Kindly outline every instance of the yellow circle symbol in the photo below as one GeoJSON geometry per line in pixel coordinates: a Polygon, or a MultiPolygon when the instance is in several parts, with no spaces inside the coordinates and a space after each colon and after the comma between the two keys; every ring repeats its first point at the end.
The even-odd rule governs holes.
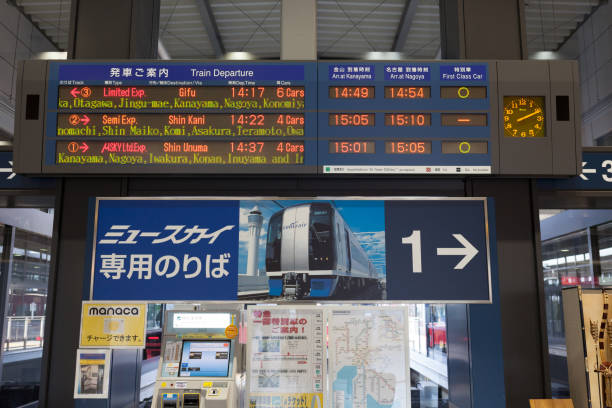
{"type": "Polygon", "coordinates": [[[238,334],[238,327],[235,325],[231,324],[225,328],[225,335],[228,339],[232,339],[236,337],[238,334]]]}
{"type": "Polygon", "coordinates": [[[470,92],[468,87],[463,86],[458,89],[458,97],[464,99],[469,97],[470,92]]]}
{"type": "Polygon", "coordinates": [[[469,153],[471,149],[471,147],[470,143],[466,142],[461,142],[459,145],[459,151],[464,154],[467,153],[469,153]]]}

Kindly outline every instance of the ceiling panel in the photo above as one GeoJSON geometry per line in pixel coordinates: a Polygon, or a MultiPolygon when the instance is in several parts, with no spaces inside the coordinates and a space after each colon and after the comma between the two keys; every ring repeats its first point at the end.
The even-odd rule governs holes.
{"type": "MultiPolygon", "coordinates": [[[[411,58],[435,58],[440,49],[439,0],[317,0],[317,44],[319,58],[347,58],[358,59],[370,51],[391,51],[396,50],[411,58]],[[400,23],[405,24],[406,34],[401,37],[403,44],[395,44],[401,29],[400,23]],[[404,14],[410,16],[409,21],[401,19],[404,14]]],[[[211,27],[206,27],[200,10],[209,10],[212,19],[217,28],[221,43],[227,52],[238,51],[252,52],[257,58],[280,59],[280,30],[281,0],[161,0],[160,17],[160,41],[172,58],[216,58],[215,47],[208,35],[211,27]]],[[[529,53],[557,50],[601,1],[599,0],[525,0],[525,20],[529,53]]],[[[63,51],[67,48],[71,0],[15,0],[16,5],[63,51]]]]}

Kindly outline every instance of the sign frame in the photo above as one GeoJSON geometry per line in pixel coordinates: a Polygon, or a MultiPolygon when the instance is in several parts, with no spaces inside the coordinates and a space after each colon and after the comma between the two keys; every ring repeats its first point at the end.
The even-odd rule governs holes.
{"type": "Polygon", "coordinates": [[[76,362],[74,386],[74,399],[107,399],[109,396],[110,374],[111,366],[111,359],[112,349],[88,348],[77,348],[76,353],[76,362]],[[79,393],[78,391],[80,383],[80,354],[103,354],[105,357],[104,361],[103,384],[102,392],[98,394],[91,394],[79,393]]]}
{"type": "MultiPolygon", "coordinates": [[[[492,263],[491,257],[497,255],[491,253],[491,229],[489,217],[493,215],[495,211],[490,211],[488,206],[493,205],[493,199],[489,197],[457,197],[425,196],[322,196],[308,197],[260,196],[174,196],[142,197],[96,197],[92,229],[93,233],[89,238],[91,245],[89,276],[89,291],[85,293],[85,300],[95,303],[114,302],[118,303],[119,301],[94,300],[94,284],[96,257],[96,239],[98,231],[99,211],[100,202],[105,200],[122,201],[220,201],[263,200],[314,200],[375,201],[452,201],[479,202],[483,203],[484,227],[484,237],[486,245],[486,257],[488,298],[479,300],[429,299],[404,300],[378,299],[349,299],[349,303],[360,304],[385,303],[396,304],[444,303],[449,304],[493,304],[491,268],[492,263]]],[[[280,298],[274,299],[258,300],[257,303],[292,304],[290,305],[321,303],[337,304],[338,300],[329,299],[299,300],[286,301],[280,298]]],[[[127,303],[173,303],[188,302],[191,300],[171,299],[123,299],[127,303]]],[[[213,304],[217,303],[222,304],[231,303],[252,304],[253,300],[236,298],[232,300],[200,300],[213,304]]],[[[491,222],[495,222],[494,218],[491,222]]]]}

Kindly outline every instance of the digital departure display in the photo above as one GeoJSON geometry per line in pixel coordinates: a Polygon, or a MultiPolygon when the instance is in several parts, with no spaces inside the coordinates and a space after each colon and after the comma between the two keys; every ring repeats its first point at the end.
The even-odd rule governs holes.
{"type": "Polygon", "coordinates": [[[488,143],[481,141],[442,141],[442,154],[484,154],[488,153],[488,143]]]}
{"type": "Polygon", "coordinates": [[[385,126],[430,126],[431,124],[431,113],[385,113],[385,126]]]}
{"type": "MultiPolygon", "coordinates": [[[[46,61],[46,78],[42,81],[44,116],[41,121],[42,144],[23,142],[43,163],[33,170],[53,175],[94,173],[99,174],[324,174],[329,172],[397,174],[425,174],[429,172],[472,174],[490,174],[492,166],[488,144],[499,128],[495,126],[505,116],[491,111],[490,90],[495,76],[490,74],[491,62],[465,62],[389,61],[373,62],[329,61],[303,62],[243,61],[127,61],[46,61]]],[[[520,125],[539,121],[538,113],[519,113],[516,122],[520,125]]],[[[33,123],[30,119],[22,129],[27,133],[33,123]]]]}
{"type": "Polygon", "coordinates": [[[375,96],[375,86],[329,86],[329,98],[334,99],[373,99],[375,96]]]}
{"type": "Polygon", "coordinates": [[[389,154],[431,154],[432,149],[431,146],[431,142],[427,141],[389,141],[385,143],[385,152],[389,154]]]}
{"type": "Polygon", "coordinates": [[[375,142],[371,141],[330,141],[329,144],[329,152],[333,154],[371,154],[375,153],[375,142]]]}
{"type": "Polygon", "coordinates": [[[214,165],[261,165],[304,164],[304,142],[262,141],[211,141],[177,142],[145,141],[97,141],[58,141],[56,145],[56,164],[62,164],[131,165],[148,165],[167,166],[176,165],[191,166],[214,165]]]}
{"type": "Polygon", "coordinates": [[[375,126],[375,113],[329,113],[329,126],[375,126]]]}
{"type": "Polygon", "coordinates": [[[304,136],[305,121],[304,114],[299,113],[166,113],[59,113],[57,117],[57,136],[102,136],[130,136],[143,137],[150,136],[171,138],[176,137],[241,137],[248,136],[293,137],[304,136]]]}
{"type": "Polygon", "coordinates": [[[483,99],[487,97],[487,87],[481,86],[440,86],[440,97],[443,99],[483,99]]]}
{"type": "Polygon", "coordinates": [[[192,110],[215,109],[255,110],[273,109],[294,110],[304,110],[305,87],[273,86],[213,86],[191,87],[163,86],[60,86],[58,90],[58,98],[57,105],[58,109],[112,110],[171,109],[187,109],[192,110]]]}
{"type": "Polygon", "coordinates": [[[431,88],[428,86],[385,86],[385,98],[394,99],[425,99],[430,98],[431,94],[431,88]]]}
{"type": "Polygon", "coordinates": [[[487,113],[441,113],[441,126],[480,126],[482,127],[487,126],[487,113]]]}
{"type": "MultiPolygon", "coordinates": [[[[185,168],[187,172],[224,172],[213,168],[256,168],[264,172],[275,172],[274,168],[316,166],[316,152],[306,152],[307,140],[316,137],[316,123],[313,113],[307,113],[306,103],[316,101],[306,88],[306,75],[313,75],[314,70],[301,64],[229,64],[131,63],[124,64],[89,64],[75,65],[60,63],[57,84],[48,103],[56,109],[55,117],[47,122],[51,137],[46,145],[46,160],[62,168],[112,168],[116,172],[138,172],[130,169],[153,168],[157,170],[185,168]]],[[[302,172],[296,169],[287,172],[302,172]]]]}

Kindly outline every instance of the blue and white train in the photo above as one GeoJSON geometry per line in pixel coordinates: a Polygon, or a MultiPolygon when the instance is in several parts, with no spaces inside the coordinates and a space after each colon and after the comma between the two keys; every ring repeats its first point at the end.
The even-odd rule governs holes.
{"type": "Polygon", "coordinates": [[[339,213],[330,203],[320,202],[312,202],[288,207],[272,215],[269,219],[266,250],[266,270],[269,281],[269,295],[298,298],[326,298],[334,296],[348,296],[372,289],[379,290],[381,284],[376,270],[361,245],[339,213]]]}

